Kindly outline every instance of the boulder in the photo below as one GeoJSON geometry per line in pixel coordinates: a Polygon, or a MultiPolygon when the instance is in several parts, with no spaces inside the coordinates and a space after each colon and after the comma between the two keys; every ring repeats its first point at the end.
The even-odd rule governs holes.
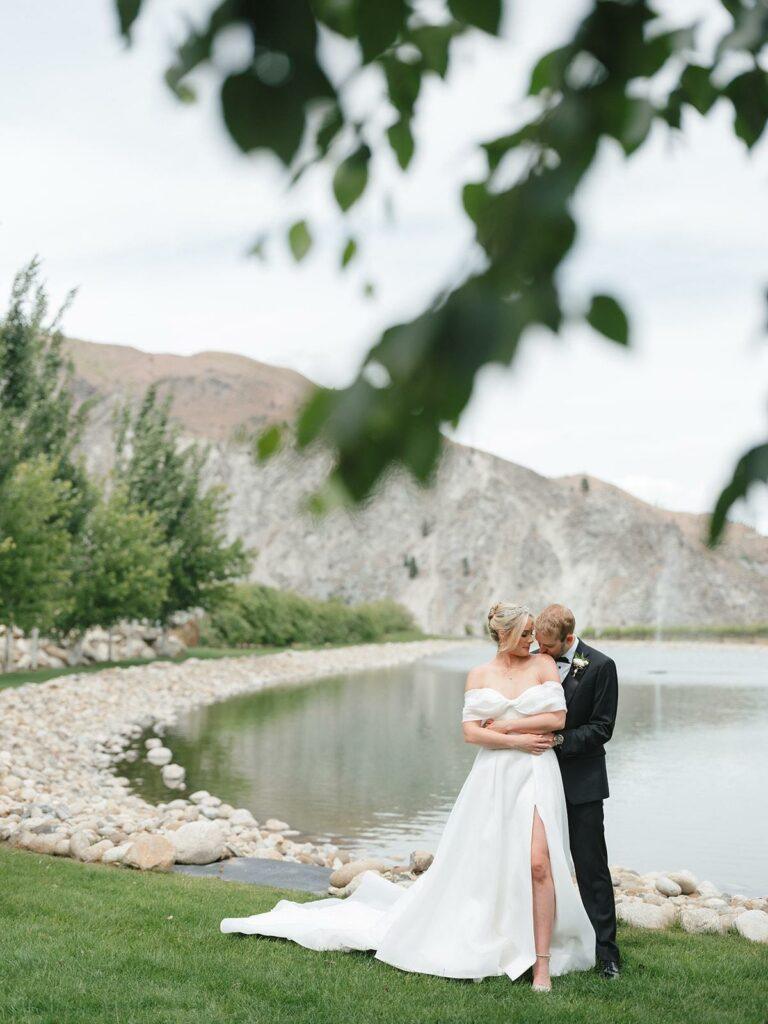
{"type": "Polygon", "coordinates": [[[155,657],[155,650],[139,637],[130,637],[121,642],[119,649],[119,653],[120,657],[127,660],[144,658],[149,659],[155,657]]]}
{"type": "Polygon", "coordinates": [[[239,826],[251,828],[258,827],[258,823],[250,811],[244,808],[237,808],[229,816],[230,823],[234,826],[239,826]]]}
{"type": "Polygon", "coordinates": [[[104,854],[114,848],[114,844],[108,839],[104,839],[89,847],[84,853],[80,859],[85,863],[94,863],[102,860],[104,854]]]}
{"type": "Polygon", "coordinates": [[[262,827],[269,831],[283,831],[289,829],[289,825],[286,823],[274,818],[268,818],[262,827]]]}
{"type": "Polygon", "coordinates": [[[163,746],[162,740],[157,737],[152,737],[145,740],[145,746],[147,750],[158,748],[163,746]]]}
{"type": "Polygon", "coordinates": [[[697,884],[697,892],[703,897],[718,897],[722,895],[719,889],[710,881],[703,881],[697,884]]]}
{"type": "Polygon", "coordinates": [[[177,785],[184,780],[185,774],[185,769],[180,765],[173,763],[162,766],[161,775],[164,782],[173,786],[177,785]]]}
{"type": "Polygon", "coordinates": [[[339,888],[344,888],[351,882],[353,878],[367,870],[372,870],[378,872],[386,871],[390,866],[387,862],[379,859],[368,858],[351,862],[334,871],[330,877],[329,881],[330,885],[339,888]]]}
{"type": "Polygon", "coordinates": [[[616,909],[618,918],[625,923],[633,927],[655,930],[663,930],[671,926],[675,919],[675,911],[673,906],[658,906],[637,902],[631,902],[625,901],[618,905],[616,909]]]}
{"type": "Polygon", "coordinates": [[[681,909],[679,918],[682,928],[687,932],[695,934],[712,933],[719,933],[725,930],[724,924],[716,910],[703,907],[686,907],[681,909]]]}
{"type": "Polygon", "coordinates": [[[171,869],[175,859],[175,849],[169,839],[163,836],[149,833],[140,833],[131,843],[123,858],[123,862],[128,866],[144,870],[155,870],[166,871],[171,869]]]}
{"type": "Polygon", "coordinates": [[[681,895],[682,889],[679,883],[666,876],[661,875],[655,879],[655,889],[662,895],[668,897],[673,897],[681,895]]]}
{"type": "Polygon", "coordinates": [[[122,862],[131,845],[130,841],[114,847],[104,852],[101,859],[103,864],[118,864],[122,862]]]}
{"type": "Polygon", "coordinates": [[[200,804],[209,800],[211,796],[209,792],[204,790],[200,790],[190,795],[189,800],[194,804],[200,804]]]}
{"type": "Polygon", "coordinates": [[[223,832],[220,826],[214,822],[202,821],[184,823],[181,827],[171,832],[168,837],[174,849],[176,862],[182,864],[206,864],[213,863],[221,859],[225,845],[225,840],[223,832]]]}
{"type": "Polygon", "coordinates": [[[17,839],[17,844],[23,848],[32,852],[48,855],[54,855],[57,842],[60,840],[60,836],[49,834],[37,834],[30,832],[22,832],[17,839]]]}
{"type": "Polygon", "coordinates": [[[409,865],[411,870],[416,873],[422,873],[428,869],[433,862],[434,856],[430,851],[413,851],[410,856],[410,860],[409,865]]]}
{"type": "Polygon", "coordinates": [[[734,925],[739,934],[753,942],[768,943],[768,914],[761,910],[746,910],[735,918],[734,925]]]}
{"type": "Polygon", "coordinates": [[[173,757],[171,750],[163,746],[150,748],[147,752],[146,760],[152,764],[157,766],[161,766],[169,764],[173,757]]]}
{"type": "Polygon", "coordinates": [[[339,897],[345,898],[353,894],[362,883],[365,873],[364,871],[351,879],[351,881],[345,886],[340,889],[338,893],[339,897]]]}
{"type": "Polygon", "coordinates": [[[691,872],[687,870],[680,870],[682,871],[668,873],[666,877],[679,886],[683,895],[691,895],[697,892],[698,888],[698,881],[695,875],[691,872]]]}
{"type": "Polygon", "coordinates": [[[186,649],[186,645],[176,636],[169,634],[160,637],[155,641],[154,648],[154,652],[161,657],[176,657],[184,653],[186,649]]]}
{"type": "Polygon", "coordinates": [[[54,854],[57,856],[62,856],[67,857],[71,856],[70,839],[68,838],[58,839],[54,849],[54,854]]]}
{"type": "Polygon", "coordinates": [[[79,829],[74,832],[70,838],[70,854],[74,859],[82,860],[84,855],[88,849],[98,841],[98,836],[95,831],[88,829],[79,829]]]}

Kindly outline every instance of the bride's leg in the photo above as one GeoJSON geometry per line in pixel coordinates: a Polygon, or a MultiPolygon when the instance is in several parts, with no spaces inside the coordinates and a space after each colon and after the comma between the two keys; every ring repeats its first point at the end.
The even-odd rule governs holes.
{"type": "MultiPolygon", "coordinates": [[[[555,911],[555,892],[545,828],[536,808],[534,808],[531,849],[531,867],[533,898],[533,919],[535,952],[541,954],[549,954],[555,911]]],[[[533,969],[533,983],[547,984],[549,980],[549,960],[538,956],[533,969]]]]}

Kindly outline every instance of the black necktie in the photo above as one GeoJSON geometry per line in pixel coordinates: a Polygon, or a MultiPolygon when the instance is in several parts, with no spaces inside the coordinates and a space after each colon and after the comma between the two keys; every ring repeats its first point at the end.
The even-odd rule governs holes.
{"type": "Polygon", "coordinates": [[[570,663],[569,659],[565,657],[559,657],[555,659],[555,662],[559,664],[565,664],[569,665],[570,663]]]}

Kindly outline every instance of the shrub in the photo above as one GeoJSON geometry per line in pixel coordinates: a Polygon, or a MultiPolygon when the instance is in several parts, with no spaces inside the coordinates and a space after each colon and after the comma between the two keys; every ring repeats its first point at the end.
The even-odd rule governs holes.
{"type": "Polygon", "coordinates": [[[201,628],[201,644],[205,646],[285,646],[296,643],[315,644],[329,643],[340,644],[379,641],[395,635],[419,633],[409,612],[394,601],[385,600],[354,606],[347,605],[338,600],[318,601],[290,592],[253,584],[242,584],[234,587],[223,602],[209,613],[201,628]]]}

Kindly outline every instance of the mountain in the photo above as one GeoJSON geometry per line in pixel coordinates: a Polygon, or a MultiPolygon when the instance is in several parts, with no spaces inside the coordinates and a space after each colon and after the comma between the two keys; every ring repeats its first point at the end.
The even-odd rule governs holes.
{"type": "Polygon", "coordinates": [[[658,509],[594,477],[576,476],[551,479],[487,453],[448,442],[432,490],[421,489],[400,473],[391,476],[374,499],[357,511],[338,511],[319,521],[301,513],[302,501],[317,487],[328,467],[328,456],[320,451],[304,456],[290,450],[256,466],[243,445],[234,441],[237,431],[291,418],[311,384],[300,374],[227,353],[208,352],[188,357],[150,354],[119,346],[70,342],[70,350],[76,369],[75,394],[97,398],[84,446],[91,469],[104,472],[111,460],[110,422],[115,404],[138,398],[152,381],[173,396],[173,411],[188,437],[209,442],[208,480],[224,485],[230,496],[228,529],[258,551],[252,574],[257,581],[315,596],[365,601],[387,596],[407,605],[421,625],[431,632],[481,634],[488,604],[503,597],[537,607],[556,600],[571,605],[581,626],[746,624],[764,621],[768,600],[768,539],[743,526],[732,524],[726,543],[713,552],[704,547],[705,517],[658,509]]]}

